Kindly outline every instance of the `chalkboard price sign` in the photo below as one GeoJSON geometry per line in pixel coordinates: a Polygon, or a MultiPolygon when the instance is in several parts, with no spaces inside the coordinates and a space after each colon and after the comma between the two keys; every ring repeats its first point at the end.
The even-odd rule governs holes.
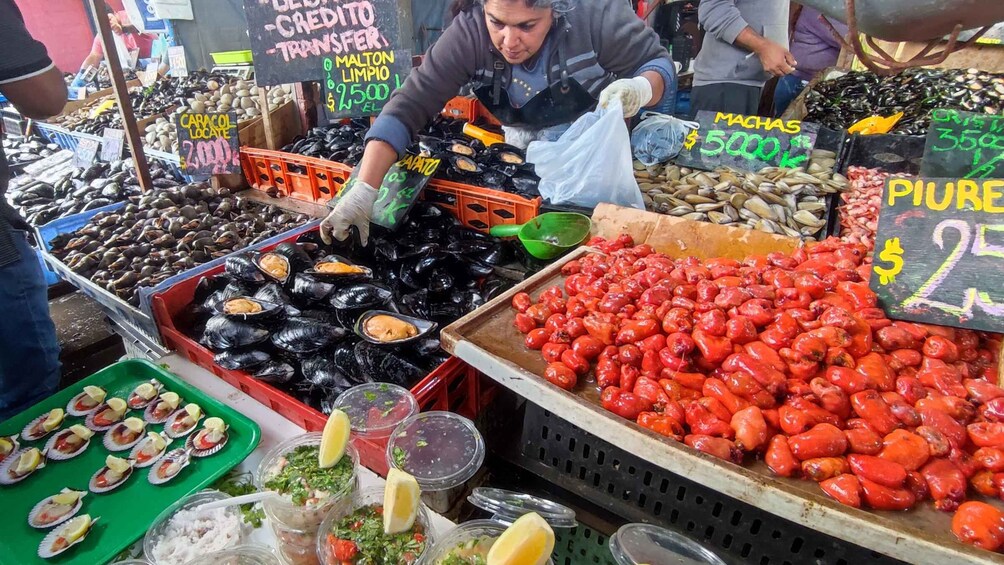
{"type": "MultiPolygon", "coordinates": [[[[371,222],[392,230],[398,228],[421,194],[423,190],[440,165],[441,159],[409,154],[391,167],[378,190],[378,194],[372,210],[371,222]]],[[[354,175],[348,182],[345,190],[351,190],[355,180],[354,175]]]]}
{"type": "Polygon", "coordinates": [[[104,128],[103,137],[101,148],[101,161],[110,162],[122,159],[123,146],[125,134],[124,130],[112,128],[104,128]]]}
{"type": "Polygon", "coordinates": [[[890,318],[995,332],[1004,331],[1004,288],[999,284],[1004,272],[1004,179],[937,179],[892,177],[886,181],[878,227],[872,275],[870,285],[878,295],[880,304],[890,318]]]}
{"type": "Polygon", "coordinates": [[[983,179],[992,178],[1004,178],[1004,117],[942,109],[935,109],[931,115],[931,122],[920,172],[921,176],[933,177],[983,179]]]}
{"type": "Polygon", "coordinates": [[[243,0],[254,62],[256,84],[262,86],[323,79],[322,58],[361,54],[367,52],[393,50],[399,47],[399,9],[397,0],[355,0],[343,2],[315,0],[243,0]]]}
{"type": "Polygon", "coordinates": [[[74,150],[73,163],[73,167],[84,168],[89,167],[94,161],[99,151],[101,142],[99,139],[81,138],[74,150]]]}
{"type": "Polygon", "coordinates": [[[412,68],[410,50],[387,50],[329,57],[324,57],[322,62],[324,95],[323,99],[327,117],[331,119],[377,115],[389,99],[392,92],[401,86],[412,68]]]}
{"type": "Polygon", "coordinates": [[[240,171],[239,141],[236,112],[231,111],[226,113],[211,113],[203,114],[181,113],[176,118],[181,166],[187,174],[200,176],[226,174],[240,171]]]}
{"type": "Polygon", "coordinates": [[[676,164],[710,171],[721,166],[728,166],[736,169],[754,172],[769,166],[788,168],[806,167],[819,130],[818,124],[796,121],[709,111],[698,111],[697,118],[700,128],[690,133],[679,156],[675,160],[676,164]]]}

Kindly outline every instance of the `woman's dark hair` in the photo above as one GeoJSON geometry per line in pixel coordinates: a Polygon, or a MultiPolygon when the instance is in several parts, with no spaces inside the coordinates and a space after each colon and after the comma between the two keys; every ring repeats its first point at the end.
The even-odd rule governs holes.
{"type": "MultiPolygon", "coordinates": [[[[570,10],[576,0],[523,0],[526,6],[532,8],[551,8],[558,14],[564,13],[570,10]]],[[[483,5],[486,0],[453,0],[450,9],[450,13],[454,18],[461,13],[467,11],[480,4],[483,5]]]]}

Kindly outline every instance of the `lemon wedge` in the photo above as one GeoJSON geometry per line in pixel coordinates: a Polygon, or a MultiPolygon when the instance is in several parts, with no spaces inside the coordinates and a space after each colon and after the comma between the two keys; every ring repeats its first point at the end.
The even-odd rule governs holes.
{"type": "Polygon", "coordinates": [[[555,543],[554,532],[546,521],[539,515],[535,513],[529,513],[516,520],[493,544],[487,556],[487,565],[544,565],[550,557],[553,551],[555,543]]]}
{"type": "Polygon", "coordinates": [[[86,493],[78,491],[68,490],[52,496],[52,502],[61,505],[65,505],[67,506],[74,505],[86,493]]]}
{"type": "Polygon", "coordinates": [[[110,455],[108,455],[105,461],[107,467],[112,471],[120,475],[124,475],[129,470],[131,466],[129,462],[123,459],[110,455]]]}
{"type": "Polygon", "coordinates": [[[176,409],[180,403],[180,398],[178,394],[174,392],[166,392],[160,396],[160,400],[164,403],[172,410],[176,409]]]}
{"type": "Polygon", "coordinates": [[[108,408],[112,410],[115,414],[119,415],[123,414],[127,409],[127,405],[124,399],[115,397],[108,400],[107,403],[108,408]]]}
{"type": "Polygon", "coordinates": [[[156,387],[152,383],[147,382],[139,385],[134,391],[136,395],[145,400],[150,400],[156,395],[157,391],[156,387]]]}
{"type": "Polygon", "coordinates": [[[396,468],[391,468],[388,472],[384,495],[383,520],[385,534],[391,535],[409,530],[413,525],[417,516],[421,493],[419,485],[413,476],[396,468]]]}
{"type": "Polygon", "coordinates": [[[221,418],[217,417],[209,417],[203,424],[204,428],[210,431],[214,431],[219,433],[223,433],[226,427],[224,422],[221,418]]]}
{"type": "Polygon", "coordinates": [[[194,403],[188,403],[184,408],[185,411],[193,421],[197,421],[201,416],[202,412],[200,407],[194,403]]]}
{"type": "Polygon", "coordinates": [[[87,440],[91,438],[94,432],[86,427],[80,424],[75,424],[69,428],[69,431],[83,440],[87,440]]]}
{"type": "Polygon", "coordinates": [[[49,412],[47,417],[42,424],[42,428],[47,432],[51,431],[60,425],[64,419],[65,413],[62,408],[55,408],[49,412]]]}
{"type": "Polygon", "coordinates": [[[61,535],[68,543],[72,543],[78,540],[87,533],[92,523],[92,518],[86,514],[72,519],[65,524],[61,530],[61,535]]]}
{"type": "Polygon", "coordinates": [[[345,412],[339,409],[333,409],[323,430],[320,445],[318,461],[320,468],[331,468],[341,460],[348,444],[351,432],[351,424],[349,418],[345,412]]]}
{"type": "Polygon", "coordinates": [[[139,433],[143,431],[145,427],[145,423],[142,419],[135,417],[129,417],[123,421],[123,425],[131,431],[135,433],[139,433]]]}
{"type": "Polygon", "coordinates": [[[13,472],[19,476],[24,475],[36,469],[41,462],[41,452],[36,448],[30,448],[21,455],[19,457],[13,472]]]}
{"type": "Polygon", "coordinates": [[[100,403],[105,399],[106,395],[106,391],[100,387],[92,385],[84,386],[84,391],[86,395],[90,398],[96,403],[100,403]]]}
{"type": "Polygon", "coordinates": [[[0,437],[0,455],[4,455],[9,454],[13,450],[14,444],[9,438],[5,437],[0,437]]]}
{"type": "Polygon", "coordinates": [[[166,443],[164,439],[159,433],[155,432],[149,432],[147,436],[150,442],[150,446],[152,447],[154,452],[159,452],[165,447],[166,443]]]}

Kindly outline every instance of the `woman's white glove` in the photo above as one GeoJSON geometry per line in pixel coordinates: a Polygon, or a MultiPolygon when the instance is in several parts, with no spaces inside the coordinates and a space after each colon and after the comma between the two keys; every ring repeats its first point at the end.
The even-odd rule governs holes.
{"type": "Polygon", "coordinates": [[[331,212],[321,223],[319,228],[321,239],[327,244],[332,244],[332,236],[339,241],[344,241],[349,235],[349,227],[355,225],[359,232],[361,244],[366,247],[368,240],[372,209],[378,194],[377,190],[365,182],[356,180],[337,203],[331,212]]]}
{"type": "Polygon", "coordinates": [[[647,78],[640,76],[629,79],[616,80],[605,88],[601,93],[599,99],[599,107],[606,108],[614,100],[620,100],[622,105],[625,118],[635,117],[642,107],[648,104],[653,95],[652,85],[647,78]]]}

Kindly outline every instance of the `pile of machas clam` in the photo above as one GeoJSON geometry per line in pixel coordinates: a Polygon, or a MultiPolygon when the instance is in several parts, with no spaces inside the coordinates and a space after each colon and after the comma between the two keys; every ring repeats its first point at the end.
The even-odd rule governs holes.
{"type": "MultiPolygon", "coordinates": [[[[233,111],[238,115],[238,126],[262,114],[258,88],[252,83],[241,81],[225,83],[220,80],[210,79],[206,84],[206,91],[194,94],[170,116],[158,119],[145,128],[145,144],[154,150],[177,153],[178,147],[175,116],[180,113],[187,112],[198,114],[233,111]]],[[[292,87],[280,85],[268,90],[268,111],[274,111],[293,99],[292,87]]]]}
{"type": "Polygon", "coordinates": [[[26,138],[19,135],[7,134],[2,141],[3,153],[9,166],[25,165],[48,157],[62,150],[58,145],[49,143],[38,136],[33,136],[26,138]]]}
{"type": "Polygon", "coordinates": [[[800,238],[816,238],[827,225],[827,196],[847,190],[847,178],[833,171],[834,155],[830,151],[816,150],[808,168],[784,169],[769,167],[752,174],[723,167],[710,172],[672,165],[649,167],[635,163],[635,173],[646,207],[650,211],[697,221],[702,221],[800,238]]]}
{"type": "Polygon", "coordinates": [[[52,254],[73,271],[135,306],[139,304],[139,288],[155,286],[174,275],[297,227],[311,220],[307,215],[290,213],[273,206],[259,204],[233,196],[228,189],[214,189],[205,184],[190,184],[160,190],[129,198],[129,203],[119,210],[97,214],[79,231],[58,236],[52,240],[52,254]]]}

